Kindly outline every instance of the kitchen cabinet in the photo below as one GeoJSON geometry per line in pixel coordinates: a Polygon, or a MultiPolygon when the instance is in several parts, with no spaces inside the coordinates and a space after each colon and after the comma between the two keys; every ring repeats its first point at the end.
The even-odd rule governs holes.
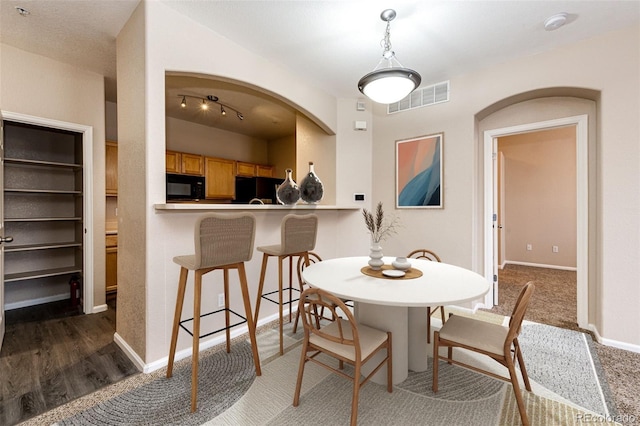
{"type": "Polygon", "coordinates": [[[242,162],[238,161],[236,168],[236,175],[242,177],[273,177],[273,166],[263,165],[251,163],[242,162]]]}
{"type": "Polygon", "coordinates": [[[232,160],[210,157],[204,157],[205,167],[205,187],[206,185],[205,195],[207,199],[221,199],[230,200],[235,199],[235,184],[236,162],[232,160]]]}
{"type": "Polygon", "coordinates": [[[249,177],[254,177],[256,173],[256,165],[252,163],[241,162],[239,161],[237,162],[236,163],[236,175],[238,176],[249,177]]]}
{"type": "Polygon", "coordinates": [[[273,174],[274,170],[273,166],[260,165],[256,165],[256,176],[259,177],[273,177],[273,174]]]}
{"type": "Polygon", "coordinates": [[[204,173],[203,155],[171,151],[166,151],[166,173],[186,174],[202,176],[204,173]]]}
{"type": "Polygon", "coordinates": [[[118,148],[117,143],[109,141],[106,142],[105,157],[105,170],[106,172],[105,189],[107,195],[117,195],[117,158],[118,148]]]}
{"type": "Polygon", "coordinates": [[[83,239],[84,235],[83,200],[83,167],[82,134],[58,129],[4,121],[4,213],[5,235],[13,237],[13,242],[5,243],[4,275],[5,289],[5,300],[20,306],[28,306],[54,300],[63,295],[68,297],[70,279],[83,277],[83,239]]]}
{"type": "Polygon", "coordinates": [[[106,292],[109,293],[117,291],[117,234],[107,234],[106,237],[106,279],[105,284],[106,288],[106,292]]]}

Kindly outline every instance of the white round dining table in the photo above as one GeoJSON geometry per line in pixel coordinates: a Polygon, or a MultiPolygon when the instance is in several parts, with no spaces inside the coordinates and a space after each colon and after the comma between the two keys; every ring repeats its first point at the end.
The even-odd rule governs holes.
{"type": "MultiPolygon", "coordinates": [[[[342,298],[355,301],[355,315],[358,322],[382,330],[392,332],[393,369],[393,384],[406,380],[409,371],[425,371],[428,367],[429,344],[427,344],[427,334],[426,307],[461,304],[479,299],[489,291],[490,283],[481,275],[469,270],[453,265],[421,259],[408,259],[412,267],[422,272],[421,276],[414,278],[406,278],[376,277],[364,274],[361,269],[368,266],[369,257],[348,257],[325,260],[306,267],[302,273],[304,281],[313,287],[320,288],[342,298]]],[[[386,366],[376,373],[371,380],[382,384],[386,384],[386,366]]],[[[374,359],[363,366],[363,372],[367,371],[367,365],[377,365],[374,359]]],[[[394,257],[383,258],[386,265],[390,265],[394,257]]]]}

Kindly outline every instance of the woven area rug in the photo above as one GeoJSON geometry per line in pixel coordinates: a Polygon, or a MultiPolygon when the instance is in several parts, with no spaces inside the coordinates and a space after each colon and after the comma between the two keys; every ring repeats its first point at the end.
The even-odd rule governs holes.
{"type": "MultiPolygon", "coordinates": [[[[299,360],[301,331],[294,335],[289,325],[285,328],[287,351],[283,357],[274,353],[278,337],[277,330],[268,330],[257,337],[263,364],[263,376],[255,378],[250,347],[244,339],[236,338],[230,354],[215,348],[201,354],[198,411],[192,414],[189,410],[190,388],[190,359],[179,362],[172,379],[164,379],[164,370],[126,380],[113,386],[120,389],[107,390],[85,397],[31,420],[27,424],[94,425],[148,425],[152,424],[199,425],[335,425],[349,424],[352,383],[314,364],[306,366],[300,405],[296,408],[291,406],[299,360]]],[[[518,425],[520,420],[511,385],[478,373],[440,362],[439,391],[436,395],[431,390],[431,368],[424,372],[410,372],[408,379],[396,386],[390,395],[382,385],[367,383],[360,392],[359,424],[384,425],[422,424],[427,425],[518,425]]],[[[591,354],[587,340],[581,340],[581,333],[533,323],[526,323],[520,338],[534,392],[523,392],[531,425],[569,425],[611,419],[615,414],[605,383],[599,374],[597,357],[591,354]]],[[[501,366],[490,359],[461,353],[459,357],[502,374],[501,366]]]]}

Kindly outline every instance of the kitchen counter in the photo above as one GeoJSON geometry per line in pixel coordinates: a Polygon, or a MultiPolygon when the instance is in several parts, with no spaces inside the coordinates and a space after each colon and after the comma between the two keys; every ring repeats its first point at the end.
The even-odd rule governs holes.
{"type": "Polygon", "coordinates": [[[359,210],[363,207],[357,206],[345,206],[343,207],[332,205],[297,204],[292,206],[288,205],[260,204],[220,204],[182,203],[167,203],[163,204],[154,204],[155,211],[188,211],[192,210],[199,211],[209,211],[213,210],[220,211],[251,211],[255,210],[260,211],[274,211],[283,210],[287,211],[300,210],[306,211],[323,210],[359,210]]]}

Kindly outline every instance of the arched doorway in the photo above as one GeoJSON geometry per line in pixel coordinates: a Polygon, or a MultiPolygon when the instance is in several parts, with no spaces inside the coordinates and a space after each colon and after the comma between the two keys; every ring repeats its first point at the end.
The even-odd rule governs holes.
{"type": "MultiPolygon", "coordinates": [[[[589,98],[569,96],[551,96],[537,97],[535,93],[528,94],[532,97],[524,101],[521,96],[495,104],[478,115],[478,134],[480,171],[479,180],[482,185],[479,202],[481,237],[485,276],[492,281],[497,280],[497,253],[495,241],[497,226],[494,220],[497,206],[495,192],[496,177],[494,173],[494,149],[498,137],[564,126],[576,126],[576,182],[577,200],[576,204],[577,304],[577,319],[579,327],[587,328],[589,322],[589,307],[590,293],[594,291],[588,284],[595,271],[595,262],[588,261],[593,257],[594,245],[589,243],[595,232],[594,206],[595,182],[595,146],[596,110],[595,95],[591,92],[589,98]]],[[[486,298],[485,305],[492,306],[497,299],[498,284],[486,298]]]]}

